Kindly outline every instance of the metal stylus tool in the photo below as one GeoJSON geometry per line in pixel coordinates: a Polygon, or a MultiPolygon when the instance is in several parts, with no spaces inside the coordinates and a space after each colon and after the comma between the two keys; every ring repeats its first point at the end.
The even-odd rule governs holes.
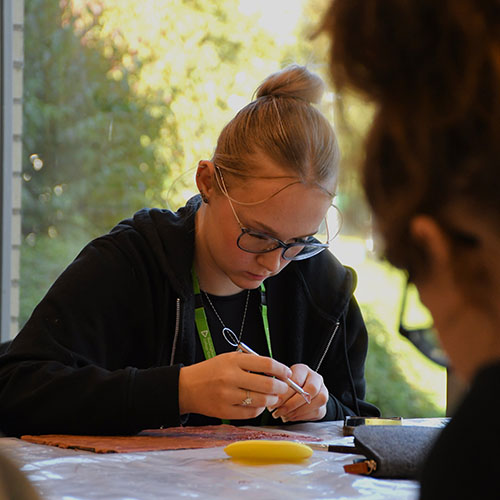
{"type": "MultiPolygon", "coordinates": [[[[249,354],[260,355],[244,343],[238,340],[236,336],[232,330],[228,328],[224,328],[223,334],[227,342],[231,345],[235,347],[242,352],[249,354]]],[[[310,394],[288,377],[285,381],[287,385],[301,395],[307,404],[311,404],[311,398],[310,394]]]]}

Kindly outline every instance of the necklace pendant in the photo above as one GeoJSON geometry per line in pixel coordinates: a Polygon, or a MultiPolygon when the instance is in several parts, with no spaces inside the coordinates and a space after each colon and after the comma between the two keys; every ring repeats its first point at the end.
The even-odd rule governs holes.
{"type": "Polygon", "coordinates": [[[250,290],[247,290],[247,293],[240,332],[239,337],[237,337],[233,330],[225,326],[225,325],[210,299],[209,295],[203,290],[203,293],[215,314],[219,320],[223,327],[222,334],[226,341],[232,346],[237,347],[240,343],[242,337],[248,306],[250,294],[250,290]]]}
{"type": "Polygon", "coordinates": [[[231,345],[235,347],[237,347],[239,343],[238,337],[236,335],[230,328],[226,327],[225,326],[222,330],[222,334],[227,342],[231,345]]]}

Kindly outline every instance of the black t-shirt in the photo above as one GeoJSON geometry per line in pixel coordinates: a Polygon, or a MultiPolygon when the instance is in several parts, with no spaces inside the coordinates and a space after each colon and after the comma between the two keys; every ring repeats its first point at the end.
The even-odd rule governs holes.
{"type": "MultiPolygon", "coordinates": [[[[261,304],[260,289],[256,289],[249,292],[247,312],[241,338],[243,342],[260,355],[269,356],[269,352],[265,335],[261,310],[261,304]]],[[[209,294],[210,301],[225,325],[229,328],[239,337],[243,318],[248,291],[244,290],[237,294],[229,296],[217,296],[209,294]]],[[[222,332],[224,327],[202,291],[201,297],[214,347],[216,354],[235,351],[235,347],[230,345],[225,339],[222,332]]],[[[231,420],[232,425],[261,425],[262,415],[255,419],[243,420],[231,420]]],[[[195,362],[200,362],[206,360],[203,352],[201,342],[198,337],[196,345],[196,353],[195,362]]],[[[185,425],[197,425],[200,415],[190,414],[185,425]]],[[[213,418],[212,425],[220,424],[222,420],[213,418]]],[[[270,425],[274,422],[279,423],[266,415],[270,425]]],[[[202,416],[203,421],[206,425],[207,416],[202,416]]],[[[273,339],[272,332],[270,332],[271,342],[273,348],[273,339]]]]}
{"type": "MultiPolygon", "coordinates": [[[[209,295],[210,301],[224,324],[218,318],[203,292],[201,293],[202,301],[216,354],[233,351],[237,349],[228,343],[224,337],[222,331],[225,326],[231,329],[239,339],[241,331],[241,340],[252,349],[260,355],[270,356],[265,337],[261,308],[260,289],[245,291],[229,296],[221,296],[209,295]],[[248,292],[248,306],[242,332],[241,327],[248,292]]],[[[205,356],[202,350],[201,342],[198,340],[196,347],[196,363],[205,360],[205,356]]]]}

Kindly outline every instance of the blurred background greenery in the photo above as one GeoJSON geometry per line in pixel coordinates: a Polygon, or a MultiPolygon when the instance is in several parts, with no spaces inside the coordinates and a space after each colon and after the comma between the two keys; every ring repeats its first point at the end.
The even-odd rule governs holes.
{"type": "MultiPolygon", "coordinates": [[[[192,174],[198,160],[210,158],[220,129],[248,101],[261,79],[291,62],[305,64],[328,80],[326,61],[327,40],[322,36],[311,39],[327,0],[168,0],[25,0],[24,130],[21,271],[21,323],[25,322],[52,282],[88,240],[103,233],[144,206],[178,207],[194,192],[192,174]]],[[[377,243],[355,169],[363,154],[362,139],[373,113],[367,105],[352,95],[337,95],[329,91],[321,109],[331,119],[339,138],[343,159],[337,203],[344,219],[341,235],[334,242],[332,252],[358,272],[358,298],[371,336],[366,371],[368,399],[380,407],[384,415],[411,417],[444,415],[446,372],[426,358],[397,333],[400,297],[405,283],[403,275],[376,256],[377,243]]],[[[422,305],[413,297],[408,311],[416,323],[430,321],[422,305]]]]}

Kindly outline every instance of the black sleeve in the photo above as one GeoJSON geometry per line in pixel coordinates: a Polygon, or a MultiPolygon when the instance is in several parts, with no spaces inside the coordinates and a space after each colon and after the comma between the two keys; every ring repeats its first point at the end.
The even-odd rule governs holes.
{"type": "Polygon", "coordinates": [[[178,378],[180,366],[164,367],[157,355],[163,348],[160,343],[165,336],[159,311],[166,310],[165,293],[153,293],[162,288],[161,275],[144,247],[131,241],[138,236],[125,232],[100,238],[89,244],[60,276],[34,311],[31,317],[0,360],[0,428],[8,435],[55,433],[80,433],[84,434],[133,433],[145,428],[179,424],[178,393],[178,378]]]}
{"type": "Polygon", "coordinates": [[[334,378],[327,385],[331,391],[327,407],[327,413],[323,420],[343,420],[345,416],[355,415],[366,416],[380,416],[380,411],[373,405],[364,400],[366,389],[364,370],[368,344],[368,334],[359,307],[353,296],[349,304],[348,310],[339,327],[339,338],[336,344],[336,351],[340,354],[344,350],[343,356],[336,356],[332,364],[342,363],[343,376],[334,378]]]}

